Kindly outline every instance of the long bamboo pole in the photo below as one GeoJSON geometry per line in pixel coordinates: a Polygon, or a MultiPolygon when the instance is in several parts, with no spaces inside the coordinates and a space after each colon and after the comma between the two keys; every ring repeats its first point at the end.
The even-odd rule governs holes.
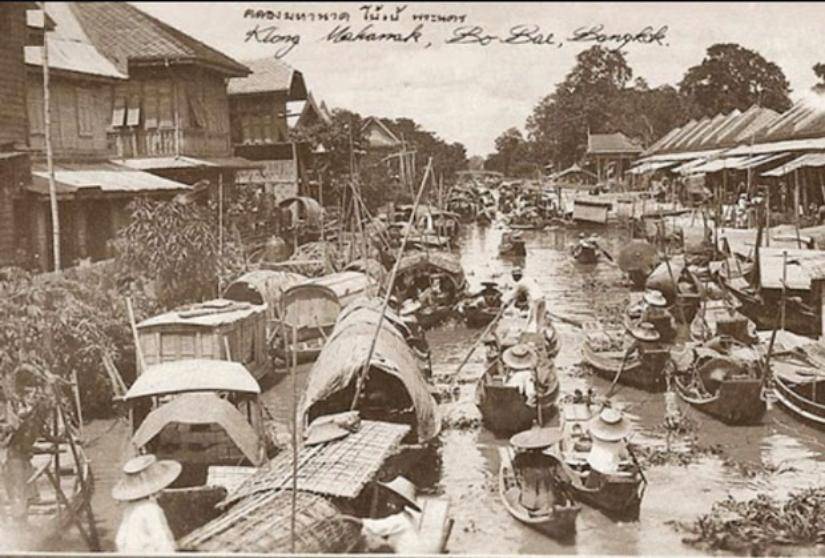
{"type": "Polygon", "coordinates": [[[47,166],[49,181],[49,193],[51,216],[54,272],[61,270],[60,224],[54,170],[53,155],[51,139],[51,115],[48,46],[48,37],[44,37],[42,52],[44,109],[44,138],[46,150],[47,166]]]}
{"type": "Polygon", "coordinates": [[[349,410],[354,410],[357,405],[369,367],[370,363],[390,299],[400,263],[408,241],[417,209],[421,200],[422,195],[426,186],[428,175],[431,171],[432,158],[429,158],[420,187],[415,199],[412,210],[403,239],[390,276],[387,285],[384,299],[374,335],[372,339],[366,359],[357,379],[355,393],[349,410]]]}
{"type": "Polygon", "coordinates": [[[296,553],[296,534],[297,500],[298,450],[297,425],[298,427],[297,410],[297,329],[293,326],[291,327],[292,349],[291,369],[292,395],[292,482],[290,539],[292,555],[296,553]]]}

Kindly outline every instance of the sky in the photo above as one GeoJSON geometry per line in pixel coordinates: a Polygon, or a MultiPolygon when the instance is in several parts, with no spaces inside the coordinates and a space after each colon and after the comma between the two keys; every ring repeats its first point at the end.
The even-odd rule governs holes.
{"type": "Polygon", "coordinates": [[[825,60],[821,37],[825,23],[825,4],[812,2],[790,3],[548,3],[532,2],[492,3],[292,3],[258,2],[241,3],[131,2],[135,6],[240,61],[282,54],[281,60],[301,71],[315,99],[368,116],[409,117],[447,141],[464,143],[469,155],[485,155],[493,150],[495,137],[511,125],[522,129],[534,106],[561,81],[574,65],[577,53],[597,43],[571,40],[579,29],[588,30],[601,25],[602,46],[622,49],[635,77],[641,76],[652,86],[678,83],[688,67],[700,63],[708,46],[720,42],[734,42],[756,51],[782,68],[793,89],[792,98],[798,98],[816,82],[811,66],[825,60]],[[407,38],[420,23],[418,41],[334,41],[336,26],[347,26],[353,36],[372,23],[368,32],[399,34],[407,38]],[[551,44],[508,44],[503,42],[517,25],[538,32],[543,40],[552,33],[551,44]],[[247,9],[307,14],[304,21],[246,18],[247,9]],[[462,35],[462,28],[481,27],[475,37],[495,36],[488,44],[447,44],[448,39],[462,35]],[[647,34],[649,42],[635,41],[623,47],[606,35],[639,35],[647,26],[654,32],[666,27],[657,37],[647,34]],[[399,21],[365,21],[363,6],[369,6],[372,14],[392,14],[400,10],[399,21]],[[310,21],[310,14],[349,13],[349,21],[310,21]],[[413,20],[418,15],[454,16],[452,21],[413,20]],[[271,26],[271,42],[262,42],[271,26]],[[298,43],[289,48],[297,35],[298,43]]]}

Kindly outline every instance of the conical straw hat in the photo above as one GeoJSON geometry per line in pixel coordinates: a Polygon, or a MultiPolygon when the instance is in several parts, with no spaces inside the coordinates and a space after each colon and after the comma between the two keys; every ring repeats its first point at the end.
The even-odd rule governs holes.
{"type": "Polygon", "coordinates": [[[589,423],[589,429],[592,436],[601,440],[609,442],[619,441],[627,437],[633,431],[629,424],[624,418],[621,412],[612,408],[606,408],[601,411],[598,417],[594,417],[589,423]]]}
{"type": "Polygon", "coordinates": [[[400,475],[388,483],[380,482],[378,484],[402,498],[408,506],[418,511],[422,511],[416,499],[416,488],[414,484],[406,478],[400,475]]]}
{"type": "Polygon", "coordinates": [[[510,438],[510,444],[516,448],[525,450],[546,448],[551,446],[559,441],[562,437],[560,429],[551,427],[535,427],[530,429],[516,434],[510,438]]]}
{"type": "Polygon", "coordinates": [[[152,453],[135,457],[129,460],[123,467],[124,477],[112,488],[112,498],[121,501],[130,501],[145,498],[159,492],[174,482],[179,475],[182,468],[181,464],[173,460],[158,460],[152,453]]]}
{"type": "Polygon", "coordinates": [[[655,326],[649,322],[642,322],[630,328],[629,332],[636,340],[651,342],[660,340],[660,334],[655,328],[655,326]]]}
{"type": "Polygon", "coordinates": [[[529,345],[522,343],[509,348],[503,354],[502,359],[505,365],[509,368],[519,370],[532,368],[536,366],[538,360],[537,356],[533,350],[529,345]]]}

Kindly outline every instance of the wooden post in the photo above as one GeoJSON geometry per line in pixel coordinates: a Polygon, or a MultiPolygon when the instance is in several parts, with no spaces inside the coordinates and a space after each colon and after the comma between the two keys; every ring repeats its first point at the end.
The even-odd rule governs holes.
{"type": "Polygon", "coordinates": [[[48,51],[48,37],[44,36],[42,51],[44,108],[44,138],[46,150],[47,165],[49,180],[49,193],[51,213],[53,253],[53,263],[55,271],[59,271],[61,267],[60,232],[60,226],[58,206],[51,139],[51,118],[48,51]]]}
{"type": "Polygon", "coordinates": [[[140,375],[145,369],[145,363],[140,345],[131,299],[127,296],[126,301],[128,314],[133,337],[133,341],[135,345],[135,351],[138,365],[137,370],[137,375],[140,375]]]}
{"type": "MultiPolygon", "coordinates": [[[[219,211],[218,220],[218,245],[219,263],[222,259],[223,233],[223,174],[220,170],[218,173],[218,213],[219,211]]],[[[220,273],[218,273],[217,284],[218,296],[220,296],[222,289],[222,281],[220,273]]]]}
{"type": "Polygon", "coordinates": [[[825,339],[825,281],[820,281],[819,284],[820,301],[821,315],[821,328],[819,338],[820,340],[825,339]]]}
{"type": "Polygon", "coordinates": [[[291,543],[291,551],[294,555],[296,551],[296,527],[297,505],[298,444],[297,427],[298,423],[297,412],[297,382],[296,378],[297,368],[297,329],[293,326],[291,327],[292,347],[291,371],[292,391],[292,485],[290,539],[291,543]]]}

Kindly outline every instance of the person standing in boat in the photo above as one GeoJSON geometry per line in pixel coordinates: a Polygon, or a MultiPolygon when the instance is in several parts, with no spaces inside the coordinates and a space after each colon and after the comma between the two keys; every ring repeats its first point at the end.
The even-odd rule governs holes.
{"type": "Polygon", "coordinates": [[[653,351],[660,348],[660,335],[656,330],[653,324],[646,322],[642,322],[637,325],[630,328],[629,333],[634,340],[625,352],[623,361],[628,361],[626,360],[636,352],[641,359],[645,352],[653,351]]]}
{"type": "Polygon", "coordinates": [[[112,498],[125,503],[123,518],[117,533],[115,542],[118,552],[137,555],[142,554],[166,554],[175,552],[176,548],[175,540],[165,515],[156,498],[159,493],[174,482],[180,474],[182,468],[181,464],[173,460],[158,460],[154,454],[145,454],[130,459],[123,467],[124,476],[112,490],[112,498]]]}

